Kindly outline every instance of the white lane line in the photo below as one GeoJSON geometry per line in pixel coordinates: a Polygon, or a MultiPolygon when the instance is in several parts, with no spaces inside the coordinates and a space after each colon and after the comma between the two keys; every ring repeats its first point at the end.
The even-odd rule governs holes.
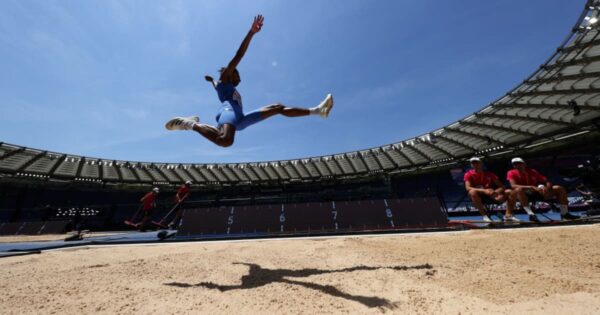
{"type": "MultiPolygon", "coordinates": [[[[520,227],[516,228],[491,229],[471,230],[450,231],[428,232],[394,233],[359,234],[361,235],[337,235],[290,237],[260,238],[227,240],[197,240],[170,242],[136,243],[126,244],[92,244],[79,246],[49,249],[41,251],[73,250],[108,247],[152,246],[160,246],[179,245],[203,243],[204,244],[221,244],[234,243],[257,242],[285,241],[302,240],[320,240],[346,238],[346,239],[369,238],[377,238],[386,237],[391,238],[410,237],[433,236],[441,236],[484,231],[487,233],[511,233],[539,228],[541,227],[520,227]]],[[[593,224],[591,225],[551,226],[545,226],[540,228],[556,229],[573,228],[596,228],[593,224]]]]}

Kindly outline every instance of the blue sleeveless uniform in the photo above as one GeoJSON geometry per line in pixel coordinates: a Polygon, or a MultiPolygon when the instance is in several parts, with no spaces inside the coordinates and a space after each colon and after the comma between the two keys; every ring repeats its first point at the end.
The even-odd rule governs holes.
{"type": "Polygon", "coordinates": [[[217,92],[219,99],[223,104],[219,110],[216,119],[219,128],[220,127],[225,124],[230,124],[235,126],[237,130],[242,130],[249,126],[262,120],[260,110],[254,111],[245,115],[243,112],[241,96],[233,84],[219,82],[215,88],[217,92]]]}

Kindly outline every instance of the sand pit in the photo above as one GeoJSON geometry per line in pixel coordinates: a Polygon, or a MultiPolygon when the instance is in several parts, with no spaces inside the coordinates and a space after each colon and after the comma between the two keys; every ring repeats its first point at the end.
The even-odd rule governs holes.
{"type": "Polygon", "coordinates": [[[319,314],[342,313],[496,314],[523,313],[554,314],[600,314],[600,226],[588,226],[431,234],[394,235],[366,237],[191,243],[143,246],[96,247],[45,252],[40,255],[4,258],[0,260],[2,273],[0,305],[3,314],[43,313],[170,314],[194,313],[269,314],[319,314]]]}

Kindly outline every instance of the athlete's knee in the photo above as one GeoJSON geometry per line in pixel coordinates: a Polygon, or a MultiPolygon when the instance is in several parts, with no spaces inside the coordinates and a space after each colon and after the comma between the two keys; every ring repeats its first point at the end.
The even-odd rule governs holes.
{"type": "Polygon", "coordinates": [[[229,147],[234,143],[234,139],[230,137],[219,137],[217,140],[217,144],[222,147],[229,147]]]}
{"type": "Polygon", "coordinates": [[[274,104],[273,104],[265,106],[265,108],[268,112],[269,111],[276,113],[281,113],[285,107],[286,106],[280,103],[276,103],[274,104]]]}
{"type": "Polygon", "coordinates": [[[233,143],[234,142],[233,139],[221,139],[220,141],[219,139],[218,145],[222,147],[230,147],[233,143]]]}

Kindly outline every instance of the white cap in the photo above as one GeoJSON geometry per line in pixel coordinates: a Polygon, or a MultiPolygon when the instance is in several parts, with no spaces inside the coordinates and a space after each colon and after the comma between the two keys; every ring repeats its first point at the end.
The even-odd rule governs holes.
{"type": "Polygon", "coordinates": [[[473,157],[469,159],[469,162],[481,162],[481,159],[478,157],[473,157]]]}
{"type": "Polygon", "coordinates": [[[511,160],[511,164],[520,163],[525,163],[525,162],[522,158],[518,157],[516,157],[511,160]]]}
{"type": "Polygon", "coordinates": [[[188,180],[184,183],[187,185],[191,185],[192,183],[192,181],[188,180]]]}
{"type": "Polygon", "coordinates": [[[160,188],[156,187],[154,189],[153,187],[153,191],[156,193],[159,193],[159,189],[160,188]]]}

